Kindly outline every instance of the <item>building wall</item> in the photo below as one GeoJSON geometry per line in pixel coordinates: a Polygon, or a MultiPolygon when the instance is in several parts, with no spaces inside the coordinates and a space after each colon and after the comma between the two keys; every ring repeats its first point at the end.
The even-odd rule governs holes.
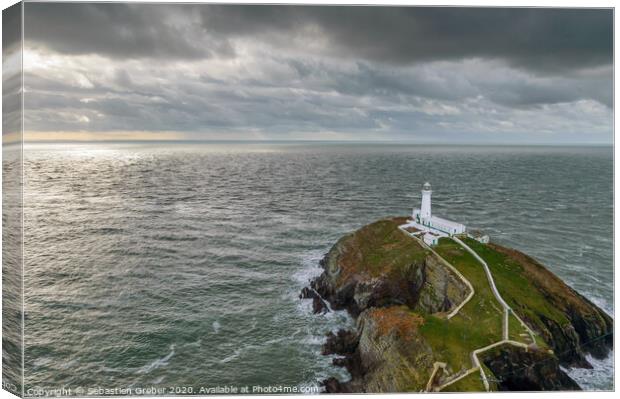
{"type": "Polygon", "coordinates": [[[438,244],[439,237],[431,234],[425,234],[423,238],[424,242],[428,245],[431,246],[438,244]]]}
{"type": "Polygon", "coordinates": [[[460,234],[466,232],[466,226],[462,224],[450,221],[440,218],[432,216],[431,218],[423,218],[421,214],[420,209],[414,209],[412,216],[413,220],[421,224],[444,232],[450,234],[460,234]]]}
{"type": "Polygon", "coordinates": [[[440,221],[434,220],[432,217],[430,221],[430,226],[439,230],[446,232],[450,234],[459,234],[464,232],[465,230],[465,226],[460,224],[451,224],[440,221]]]}

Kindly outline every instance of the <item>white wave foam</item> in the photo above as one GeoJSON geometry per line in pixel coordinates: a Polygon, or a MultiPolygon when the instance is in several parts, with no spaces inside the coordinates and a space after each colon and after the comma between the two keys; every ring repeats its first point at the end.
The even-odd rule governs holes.
{"type": "Polygon", "coordinates": [[[605,297],[592,293],[587,293],[586,297],[597,306],[607,313],[614,320],[614,311],[613,302],[611,302],[605,297]]]}
{"type": "Polygon", "coordinates": [[[217,320],[213,322],[212,326],[215,334],[218,334],[220,330],[221,326],[221,325],[217,320]]]}
{"type": "Polygon", "coordinates": [[[225,358],[219,361],[221,363],[227,363],[234,359],[238,358],[241,353],[241,349],[236,349],[232,354],[225,358]]]}
{"type": "Polygon", "coordinates": [[[320,317],[320,320],[327,320],[331,331],[350,326],[353,321],[346,311],[334,311],[328,302],[327,305],[329,312],[319,315],[313,315],[312,300],[309,299],[299,300],[299,290],[304,287],[307,287],[311,281],[320,275],[323,271],[319,264],[326,251],[322,249],[317,249],[306,253],[301,260],[301,268],[293,273],[292,277],[299,285],[294,292],[291,299],[295,300],[298,313],[305,317],[311,317],[317,320],[316,317],[320,317]]]}
{"type": "Polygon", "coordinates": [[[164,380],[165,376],[161,376],[157,378],[152,381],[152,384],[159,384],[164,380]]]}
{"type": "Polygon", "coordinates": [[[325,341],[325,336],[313,335],[309,335],[307,336],[301,340],[301,343],[309,345],[314,346],[322,345],[325,341]]]}
{"type": "Polygon", "coordinates": [[[302,257],[301,262],[302,267],[298,270],[292,275],[293,280],[297,282],[298,286],[303,287],[308,285],[313,279],[317,277],[321,274],[323,270],[320,266],[319,263],[323,256],[325,251],[323,250],[314,250],[309,252],[302,257]]]}
{"type": "Polygon", "coordinates": [[[184,347],[200,347],[202,343],[202,341],[203,340],[199,339],[196,341],[187,343],[182,346],[184,347]]]}
{"type": "Polygon", "coordinates": [[[35,369],[39,368],[40,367],[46,366],[52,363],[53,361],[53,359],[46,357],[38,357],[33,363],[35,369]]]}
{"type": "Polygon", "coordinates": [[[175,352],[175,346],[173,343],[170,347],[170,352],[165,356],[154,361],[153,362],[138,369],[137,373],[142,374],[147,374],[156,369],[162,367],[167,366],[170,359],[174,356],[175,352]]]}
{"type": "Polygon", "coordinates": [[[240,348],[235,349],[232,354],[219,361],[219,363],[227,363],[239,357],[243,353],[251,350],[264,348],[264,347],[280,343],[287,340],[291,340],[294,336],[286,336],[288,337],[273,338],[275,339],[268,340],[260,344],[249,344],[244,346],[240,348]]]}
{"type": "Polygon", "coordinates": [[[60,368],[64,370],[69,369],[76,365],[78,362],[78,360],[76,359],[74,359],[70,361],[62,364],[60,368]]]}
{"type": "Polygon", "coordinates": [[[340,329],[349,329],[354,325],[353,320],[346,311],[335,311],[327,304],[330,311],[324,314],[313,314],[312,299],[299,299],[299,293],[302,288],[309,286],[310,282],[321,274],[323,270],[319,263],[326,251],[322,250],[314,250],[306,253],[302,258],[300,267],[292,276],[292,280],[296,283],[294,289],[286,293],[282,298],[295,302],[297,315],[307,321],[307,326],[303,331],[299,331],[299,335],[296,341],[305,346],[307,351],[312,352],[316,360],[316,368],[313,372],[313,381],[300,382],[300,386],[309,387],[316,387],[319,382],[330,376],[335,376],[345,380],[350,377],[345,369],[334,366],[332,362],[334,356],[324,356],[321,352],[321,346],[325,343],[327,331],[335,332],[340,329]]]}
{"type": "Polygon", "coordinates": [[[587,359],[593,367],[592,369],[574,368],[566,370],[567,374],[572,378],[586,391],[608,391],[614,389],[614,353],[610,351],[610,355],[604,359],[596,359],[587,355],[587,359]]]}

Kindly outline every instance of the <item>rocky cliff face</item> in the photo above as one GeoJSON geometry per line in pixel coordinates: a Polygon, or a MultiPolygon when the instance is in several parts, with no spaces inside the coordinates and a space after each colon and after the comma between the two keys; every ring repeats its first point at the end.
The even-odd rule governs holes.
{"type": "Polygon", "coordinates": [[[411,309],[429,313],[445,312],[464,300],[469,292],[468,287],[456,276],[443,266],[436,256],[421,247],[412,246],[409,238],[394,227],[405,222],[403,217],[378,222],[340,239],[320,263],[325,272],[310,284],[312,288],[335,309],[346,309],[355,317],[368,308],[395,305],[406,305],[411,309]],[[381,252],[387,253],[385,264],[381,259],[381,252]],[[380,253],[374,254],[378,246],[380,253]]]}
{"type": "Polygon", "coordinates": [[[494,375],[494,380],[499,390],[506,391],[535,391],[558,390],[580,390],[579,386],[560,369],[558,358],[544,351],[529,351],[507,345],[505,345],[482,355],[483,362],[494,375]]]}
{"type": "MultiPolygon", "coordinates": [[[[313,299],[315,312],[329,312],[327,302],[334,309],[346,309],[357,321],[355,330],[330,333],[324,348],[324,354],[337,354],[343,356],[334,360],[335,365],[346,367],[352,377],[350,381],[339,381],[333,378],[324,381],[325,391],[330,392],[417,392],[425,389],[442,348],[434,347],[419,330],[429,316],[445,318],[446,312],[462,302],[469,293],[469,287],[433,254],[397,229],[406,218],[393,218],[378,221],[340,239],[320,263],[325,271],[302,292],[302,297],[313,299]]],[[[612,343],[613,322],[606,314],[567,286],[531,258],[506,248],[493,245],[494,250],[501,251],[519,261],[536,288],[542,291],[548,302],[544,306],[552,306],[567,317],[563,323],[550,319],[523,304],[521,309],[514,309],[539,334],[558,355],[533,347],[527,351],[518,348],[502,346],[486,353],[482,360],[497,381],[496,389],[507,390],[527,389],[532,390],[562,389],[571,390],[580,388],[560,369],[559,364],[586,366],[585,353],[601,356],[607,355],[612,343]],[[600,341],[592,345],[591,340],[600,341]]],[[[446,377],[441,371],[434,375],[437,385],[445,383],[446,377]]],[[[479,384],[466,390],[479,390],[479,384]]]]}
{"type": "Polygon", "coordinates": [[[417,391],[419,386],[424,386],[429,377],[428,371],[433,365],[433,354],[432,349],[423,338],[415,333],[416,329],[423,321],[421,317],[412,312],[405,306],[391,306],[382,308],[372,308],[362,311],[357,320],[357,329],[356,333],[340,331],[337,335],[330,335],[324,349],[326,354],[338,354],[346,357],[338,364],[347,368],[353,378],[349,382],[330,385],[328,379],[326,386],[328,392],[392,392],[417,391]]]}
{"type": "Polygon", "coordinates": [[[592,367],[585,358],[585,354],[590,354],[596,358],[605,358],[613,344],[613,321],[611,317],[587,299],[568,286],[560,279],[534,259],[518,251],[492,243],[488,245],[496,251],[505,255],[519,264],[535,289],[539,291],[547,300],[547,304],[562,315],[564,320],[550,318],[521,302],[523,298],[514,298],[515,302],[521,304],[521,309],[516,307],[515,311],[520,312],[528,324],[547,341],[564,366],[579,367],[592,367]]]}

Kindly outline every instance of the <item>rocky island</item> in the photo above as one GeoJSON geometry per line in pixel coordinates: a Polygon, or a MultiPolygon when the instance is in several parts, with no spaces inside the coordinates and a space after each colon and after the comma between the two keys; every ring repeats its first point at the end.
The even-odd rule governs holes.
{"type": "Polygon", "coordinates": [[[441,237],[436,245],[430,246],[401,227],[408,221],[404,216],[377,221],[341,238],[320,262],[324,272],[302,291],[301,296],[312,300],[315,314],[344,309],[357,321],[355,330],[329,333],[322,353],[334,356],[334,364],[345,367],[352,377],[348,382],[330,378],[323,382],[326,392],[412,392],[510,390],[577,390],[581,388],[560,367],[591,367],[585,355],[602,358],[607,356],[613,345],[613,320],[594,304],[578,293],[534,259],[518,251],[492,243],[481,243],[464,234],[453,237],[441,237]]]}

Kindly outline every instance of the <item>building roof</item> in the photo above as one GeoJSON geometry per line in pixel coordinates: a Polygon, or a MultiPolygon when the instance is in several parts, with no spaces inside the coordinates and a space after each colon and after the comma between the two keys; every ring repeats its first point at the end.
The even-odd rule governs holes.
{"type": "Polygon", "coordinates": [[[431,216],[431,221],[437,222],[448,226],[457,228],[458,227],[465,227],[463,224],[452,221],[435,216],[431,216]]]}

